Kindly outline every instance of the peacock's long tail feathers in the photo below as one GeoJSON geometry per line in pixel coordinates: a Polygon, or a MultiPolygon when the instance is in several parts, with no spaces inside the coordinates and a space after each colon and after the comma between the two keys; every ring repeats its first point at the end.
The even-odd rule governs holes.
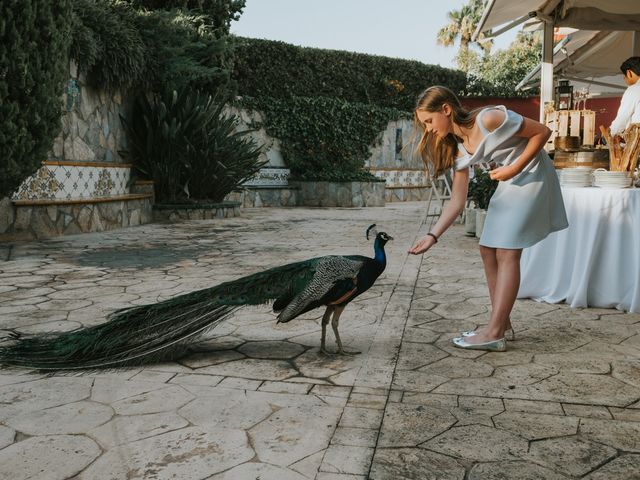
{"type": "Polygon", "coordinates": [[[255,305],[268,303],[279,298],[290,297],[303,289],[313,276],[314,267],[319,259],[313,259],[274,268],[209,288],[182,295],[157,303],[118,310],[110,314],[106,323],[69,332],[26,335],[10,335],[14,338],[6,345],[0,346],[0,365],[30,368],[40,370],[70,370],[112,368],[134,365],[175,358],[185,353],[187,346],[218,324],[243,305],[255,305]]]}

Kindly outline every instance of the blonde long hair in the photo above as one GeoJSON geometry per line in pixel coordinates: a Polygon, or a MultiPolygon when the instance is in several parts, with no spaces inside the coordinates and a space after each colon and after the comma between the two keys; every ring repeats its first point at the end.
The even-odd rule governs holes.
{"type": "Polygon", "coordinates": [[[448,104],[452,110],[452,120],[455,124],[469,128],[473,127],[478,110],[469,111],[464,108],[455,94],[448,88],[441,86],[432,86],[424,91],[418,98],[414,113],[414,124],[417,131],[422,131],[417,149],[431,177],[436,178],[454,166],[460,139],[452,133],[441,139],[436,135],[427,132],[426,128],[417,118],[417,111],[440,112],[444,104],[448,104]]]}

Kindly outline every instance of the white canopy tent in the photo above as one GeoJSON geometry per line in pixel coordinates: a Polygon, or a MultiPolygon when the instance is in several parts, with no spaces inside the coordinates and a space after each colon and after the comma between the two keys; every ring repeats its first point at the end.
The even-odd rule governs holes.
{"type": "MultiPolygon", "coordinates": [[[[589,53],[588,49],[599,45],[604,46],[602,37],[607,33],[625,31],[631,32],[628,49],[619,52],[625,59],[633,55],[640,55],[640,20],[640,0],[522,0],[515,2],[511,0],[489,0],[474,35],[474,40],[482,31],[489,37],[498,35],[529,20],[536,20],[542,23],[544,31],[542,53],[542,63],[539,70],[541,85],[540,118],[543,119],[544,104],[553,100],[553,31],[554,27],[569,27],[577,29],[595,31],[594,35],[600,35],[582,54],[589,53]]],[[[589,79],[589,74],[602,76],[615,75],[621,62],[600,54],[593,55],[591,62],[576,62],[578,58],[568,59],[563,68],[570,72],[573,67],[575,75],[580,67],[583,75],[575,78],[589,79]]],[[[588,38],[582,45],[588,44],[588,38]]],[[[608,41],[614,41],[613,37],[608,41]]]]}

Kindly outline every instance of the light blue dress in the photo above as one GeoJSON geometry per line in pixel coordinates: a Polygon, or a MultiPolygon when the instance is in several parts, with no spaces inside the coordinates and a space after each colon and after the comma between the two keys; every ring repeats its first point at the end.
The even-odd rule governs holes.
{"type": "MultiPolygon", "coordinates": [[[[522,172],[507,181],[500,181],[497,188],[490,201],[479,245],[496,248],[515,249],[530,247],[554,232],[567,228],[568,224],[559,182],[553,163],[545,151],[541,150],[522,172]]],[[[520,129],[524,118],[515,112],[508,110],[503,106],[481,109],[476,118],[476,122],[485,137],[472,155],[468,154],[461,145],[462,156],[456,159],[455,169],[459,170],[480,163],[494,163],[501,166],[509,165],[517,160],[527,145],[528,138],[514,136],[520,129]],[[498,109],[506,113],[505,121],[494,132],[489,132],[484,126],[481,118],[484,112],[493,108],[498,109]]]]}

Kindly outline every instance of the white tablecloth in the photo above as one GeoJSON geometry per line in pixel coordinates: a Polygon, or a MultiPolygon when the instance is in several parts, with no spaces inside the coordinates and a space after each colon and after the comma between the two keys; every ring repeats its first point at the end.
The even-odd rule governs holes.
{"type": "Polygon", "coordinates": [[[570,226],[565,230],[551,234],[546,239],[523,251],[521,262],[521,284],[518,297],[535,299],[551,303],[565,302],[574,307],[594,307],[615,308],[626,311],[640,312],[640,189],[628,189],[574,188],[563,187],[562,192],[570,226]]]}

